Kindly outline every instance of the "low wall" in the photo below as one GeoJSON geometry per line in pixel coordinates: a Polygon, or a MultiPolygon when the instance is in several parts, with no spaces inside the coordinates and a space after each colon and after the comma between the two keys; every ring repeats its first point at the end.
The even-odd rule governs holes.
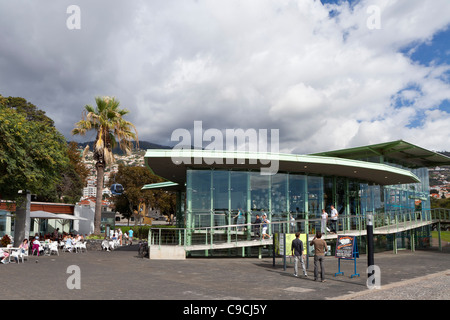
{"type": "Polygon", "coordinates": [[[86,247],[88,251],[101,251],[102,249],[101,245],[103,240],[97,240],[89,239],[91,240],[86,240],[86,247]]]}
{"type": "Polygon", "coordinates": [[[173,260],[182,260],[186,259],[186,254],[184,248],[180,246],[168,245],[152,245],[150,246],[149,247],[149,257],[150,259],[173,260]]]}

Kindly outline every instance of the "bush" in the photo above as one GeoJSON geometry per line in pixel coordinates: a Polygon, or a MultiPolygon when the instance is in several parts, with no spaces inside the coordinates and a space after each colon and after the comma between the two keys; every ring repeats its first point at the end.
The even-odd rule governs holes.
{"type": "Polygon", "coordinates": [[[101,240],[105,238],[105,235],[103,234],[92,234],[88,236],[87,235],[86,240],[101,240]]]}
{"type": "Polygon", "coordinates": [[[121,229],[123,234],[124,233],[128,233],[128,232],[131,228],[133,231],[133,238],[136,239],[140,239],[147,240],[148,238],[149,231],[150,229],[169,228],[175,228],[175,226],[153,226],[145,225],[143,226],[124,226],[116,227],[121,229]]]}
{"type": "Polygon", "coordinates": [[[0,246],[3,247],[7,247],[8,244],[11,244],[11,239],[9,235],[4,235],[0,241],[0,246]]]}

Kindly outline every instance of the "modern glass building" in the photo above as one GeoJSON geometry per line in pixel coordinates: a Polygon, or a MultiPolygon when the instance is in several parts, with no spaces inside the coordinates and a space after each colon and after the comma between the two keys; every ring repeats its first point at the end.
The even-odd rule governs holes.
{"type": "MultiPolygon", "coordinates": [[[[425,211],[430,209],[428,167],[440,165],[450,164],[450,158],[400,140],[387,143],[356,148],[305,155],[279,154],[198,150],[148,150],[145,156],[145,162],[153,172],[169,181],[163,184],[145,186],[144,189],[159,188],[163,187],[178,191],[178,207],[177,220],[178,226],[190,229],[240,224],[253,223],[257,214],[267,213],[270,222],[319,218],[323,208],[329,213],[331,204],[343,215],[364,215],[368,212],[375,213],[402,211],[425,211]],[[277,171],[273,174],[265,174],[262,169],[273,165],[277,161],[277,171]]],[[[271,232],[279,232],[273,224],[271,232]]]]}

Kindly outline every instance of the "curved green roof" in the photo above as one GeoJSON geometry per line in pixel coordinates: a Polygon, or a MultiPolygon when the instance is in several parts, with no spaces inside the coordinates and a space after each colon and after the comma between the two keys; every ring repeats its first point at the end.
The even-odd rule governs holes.
{"type": "Polygon", "coordinates": [[[410,171],[382,164],[335,157],[311,155],[303,155],[233,151],[200,150],[194,149],[173,150],[161,149],[147,150],[144,158],[146,164],[155,174],[179,185],[180,189],[185,187],[187,169],[212,169],[210,168],[237,170],[261,170],[262,175],[266,169],[271,168],[279,172],[284,172],[308,174],[315,174],[327,176],[341,176],[356,179],[364,182],[382,185],[388,185],[412,183],[420,182],[419,178],[410,171]]]}

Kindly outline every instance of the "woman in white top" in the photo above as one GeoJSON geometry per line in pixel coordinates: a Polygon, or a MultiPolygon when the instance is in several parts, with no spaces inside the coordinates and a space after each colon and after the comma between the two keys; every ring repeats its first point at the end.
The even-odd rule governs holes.
{"type": "Polygon", "coordinates": [[[321,229],[323,234],[326,234],[327,232],[327,225],[328,215],[325,209],[322,209],[321,222],[321,229]]]}
{"type": "Polygon", "coordinates": [[[335,233],[337,232],[337,226],[338,212],[332,204],[331,207],[331,231],[335,233]]]}

